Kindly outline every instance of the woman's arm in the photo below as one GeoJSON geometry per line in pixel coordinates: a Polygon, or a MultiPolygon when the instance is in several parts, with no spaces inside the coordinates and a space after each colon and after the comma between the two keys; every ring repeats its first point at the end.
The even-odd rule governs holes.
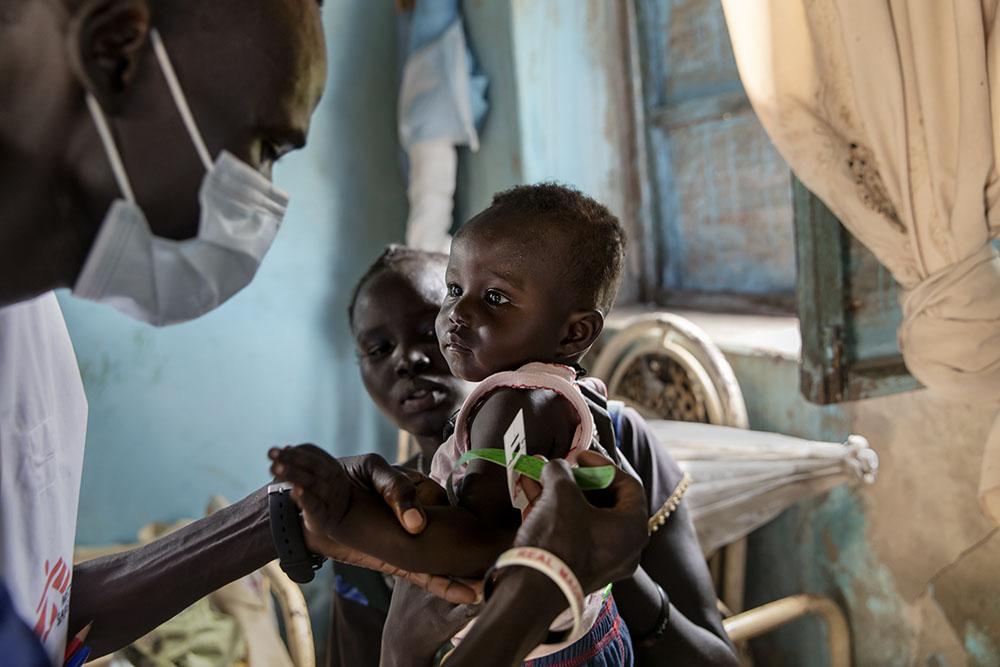
{"type": "Polygon", "coordinates": [[[717,598],[686,507],[683,502],[670,518],[652,537],[641,557],[642,568],[667,592],[670,606],[669,622],[663,635],[652,647],[642,650],[650,656],[669,656],[673,664],[735,666],[739,664],[735,651],[724,631],[716,602],[717,598]]]}
{"type": "MultiPolygon", "coordinates": [[[[659,620],[660,598],[652,581],[662,587],[669,599],[669,622],[664,633],[653,646],[636,650],[642,659],[653,664],[668,658],[673,665],[738,665],[737,656],[725,633],[716,603],[717,598],[686,503],[682,502],[661,527],[652,534],[641,558],[642,567],[634,580],[615,583],[615,595],[624,616],[633,628],[633,639],[638,640],[659,620]],[[651,618],[649,614],[655,608],[656,616],[651,618]]],[[[650,500],[650,513],[655,512],[671,496],[683,477],[683,471],[659,444],[643,419],[633,410],[626,408],[622,413],[620,450],[642,481],[650,500]]]]}

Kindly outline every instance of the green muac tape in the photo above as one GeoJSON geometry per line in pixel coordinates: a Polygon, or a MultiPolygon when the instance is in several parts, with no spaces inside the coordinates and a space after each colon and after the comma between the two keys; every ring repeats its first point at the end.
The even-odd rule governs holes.
{"type": "MultiPolygon", "coordinates": [[[[594,467],[576,467],[571,470],[576,483],[581,490],[588,491],[602,489],[609,487],[615,476],[615,468],[612,464],[594,467]]],[[[507,466],[506,454],[504,450],[496,448],[485,448],[467,451],[458,460],[455,467],[461,466],[473,460],[485,460],[503,467],[507,466]]],[[[541,475],[545,462],[535,457],[522,455],[518,457],[514,465],[516,471],[536,481],[541,481],[541,475]]]]}

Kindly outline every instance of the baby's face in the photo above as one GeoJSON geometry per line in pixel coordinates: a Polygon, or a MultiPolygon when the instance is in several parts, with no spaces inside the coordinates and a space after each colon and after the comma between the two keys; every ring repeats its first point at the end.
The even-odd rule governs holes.
{"type": "Polygon", "coordinates": [[[544,246],[529,239],[512,239],[499,228],[459,234],[453,242],[446,277],[448,291],[436,322],[437,335],[445,358],[454,375],[476,383],[496,372],[515,369],[529,361],[557,361],[557,350],[563,337],[568,311],[565,298],[560,300],[561,267],[558,253],[547,252],[544,246]]]}
{"type": "Polygon", "coordinates": [[[470,388],[468,384],[452,375],[440,351],[434,329],[434,323],[444,295],[443,274],[439,265],[422,270],[418,265],[403,273],[392,271],[377,275],[362,288],[354,308],[354,330],[362,379],[369,394],[381,410],[400,428],[416,436],[441,437],[447,420],[461,405],[470,388]]]}

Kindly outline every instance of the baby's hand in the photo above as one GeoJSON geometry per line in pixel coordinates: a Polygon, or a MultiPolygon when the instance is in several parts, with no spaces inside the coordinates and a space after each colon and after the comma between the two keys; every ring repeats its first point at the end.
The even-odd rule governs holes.
{"type": "Polygon", "coordinates": [[[382,456],[371,454],[337,459],[315,445],[305,444],[297,446],[271,449],[267,454],[272,461],[271,472],[277,479],[291,483],[293,487],[291,495],[302,510],[307,528],[316,532],[336,537],[336,528],[347,512],[352,492],[373,493],[381,498],[392,510],[400,524],[411,534],[421,533],[426,523],[420,500],[427,501],[433,494],[422,484],[416,484],[411,473],[391,467],[382,456]]]}
{"type": "Polygon", "coordinates": [[[348,509],[350,498],[350,479],[339,461],[315,445],[305,444],[292,447],[272,448],[267,454],[272,461],[271,472],[279,480],[293,484],[291,495],[302,510],[305,525],[308,530],[322,534],[332,534],[348,509]]]}

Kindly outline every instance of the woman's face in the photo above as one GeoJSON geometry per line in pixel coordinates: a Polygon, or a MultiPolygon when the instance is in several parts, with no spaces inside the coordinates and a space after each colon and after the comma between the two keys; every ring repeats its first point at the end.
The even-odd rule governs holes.
{"type": "Polygon", "coordinates": [[[434,323],[445,294],[444,267],[415,259],[378,274],[363,287],[355,304],[353,329],[360,360],[359,365],[364,386],[379,408],[400,428],[418,437],[441,437],[448,418],[459,408],[472,386],[452,375],[441,353],[435,333],[434,323]]]}

